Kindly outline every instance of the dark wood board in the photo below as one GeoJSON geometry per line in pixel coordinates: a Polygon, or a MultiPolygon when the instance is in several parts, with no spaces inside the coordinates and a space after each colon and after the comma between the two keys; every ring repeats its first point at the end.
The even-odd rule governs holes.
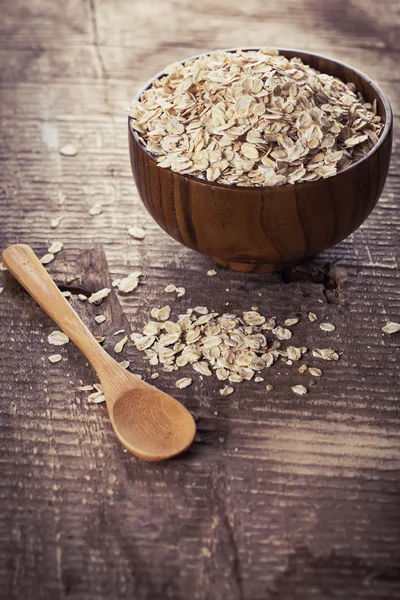
{"type": "MultiPolygon", "coordinates": [[[[72,344],[60,348],[64,360],[52,366],[46,357],[59,350],[46,343],[54,324],[5,271],[0,276],[0,393],[0,597],[9,600],[165,600],[394,600],[400,597],[400,436],[399,335],[383,336],[380,328],[389,320],[400,320],[400,151],[396,138],[400,114],[400,74],[399,69],[400,15],[397,1],[291,0],[213,2],[100,0],[54,2],[50,0],[1,2],[0,43],[0,162],[0,250],[14,242],[27,242],[41,255],[52,240],[61,240],[65,247],[48,269],[62,289],[73,291],[71,303],[94,332],[106,335],[107,348],[112,348],[114,330],[139,330],[153,307],[170,303],[175,314],[197,304],[240,312],[256,304],[263,313],[281,318],[302,313],[295,340],[310,347],[328,338],[343,355],[338,363],[322,363],[324,375],[304,398],[294,396],[289,387],[301,379],[294,368],[270,368],[263,383],[245,382],[229,398],[220,398],[216,379],[194,377],[194,384],[184,390],[175,389],[176,374],[161,373],[156,385],[174,395],[199,417],[196,442],[186,455],[165,464],[147,464],[125,453],[113,434],[103,405],[89,405],[77,386],[96,382],[95,374],[72,344]],[[296,269],[281,275],[247,275],[218,268],[216,277],[206,277],[212,262],[176,243],[157,227],[139,201],[130,170],[125,109],[138,88],[168,63],[209,49],[255,45],[286,45],[320,53],[350,63],[378,82],[394,106],[395,136],[391,172],[379,204],[362,227],[343,242],[296,269]],[[138,268],[144,272],[143,282],[134,293],[124,296],[113,293],[101,307],[89,307],[77,299],[77,292],[91,292],[138,268]],[[338,325],[335,334],[324,334],[303,318],[310,310],[338,325]],[[168,283],[186,286],[186,296],[175,300],[163,290],[168,283]],[[148,235],[141,243],[128,236],[127,227],[144,226],[148,235]],[[77,157],[60,156],[58,149],[69,142],[77,145],[77,157]],[[104,213],[92,218],[87,211],[97,201],[104,205],[104,213]],[[92,315],[107,311],[108,320],[96,326],[92,315]],[[51,229],[49,218],[64,216],[58,229],[51,229]],[[273,392],[265,392],[265,382],[275,385],[273,392]]],[[[151,369],[131,343],[120,356],[131,360],[131,371],[150,378],[151,369]]]]}

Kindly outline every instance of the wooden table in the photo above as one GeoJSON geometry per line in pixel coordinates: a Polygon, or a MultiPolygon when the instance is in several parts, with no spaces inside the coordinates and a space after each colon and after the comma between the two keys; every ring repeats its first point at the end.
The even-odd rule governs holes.
{"type": "MultiPolygon", "coordinates": [[[[48,269],[63,289],[72,291],[72,304],[97,335],[103,332],[111,352],[116,329],[137,330],[147,321],[151,307],[172,303],[174,313],[204,304],[218,310],[243,311],[256,303],[263,313],[283,318],[301,312],[296,340],[310,348],[327,335],[309,324],[305,315],[310,310],[338,325],[330,344],[343,354],[339,363],[323,363],[324,375],[305,397],[297,397],[289,390],[302,376],[282,363],[266,372],[264,383],[245,382],[229,398],[220,398],[216,378],[198,379],[186,390],[175,389],[176,373],[161,373],[156,385],[177,397],[198,416],[198,440],[184,457],[164,464],[147,464],[124,452],[111,431],[104,405],[92,405],[77,387],[97,379],[73,344],[54,349],[46,340],[54,325],[6,272],[0,272],[0,339],[1,475],[0,512],[0,597],[9,600],[118,600],[189,600],[394,599],[400,597],[400,528],[399,335],[383,336],[381,326],[400,317],[399,233],[400,151],[395,144],[390,175],[379,204],[365,224],[346,241],[295,270],[276,276],[244,275],[218,268],[216,277],[206,277],[212,262],[177,244],[159,229],[144,210],[132,180],[128,156],[126,108],[139,86],[166,64],[212,48],[263,45],[296,47],[319,52],[352,64],[376,80],[391,100],[398,128],[400,112],[399,44],[400,22],[397,0],[270,0],[217,2],[98,0],[77,1],[15,0],[1,3],[1,144],[0,247],[26,241],[42,256],[51,241],[61,240],[65,247],[48,269]],[[99,310],[78,301],[77,293],[94,291],[137,268],[144,272],[143,284],[132,295],[112,295],[99,310]],[[129,237],[127,228],[135,225],[146,227],[147,236],[141,243],[129,237]],[[178,300],[163,291],[169,284],[184,285],[188,293],[178,300]],[[75,157],[60,156],[59,148],[72,142],[79,151],[75,157]],[[92,218],[87,211],[95,202],[104,205],[103,213],[92,218]],[[106,312],[108,319],[102,326],[93,322],[93,312],[106,312]],[[51,365],[47,356],[59,350],[64,360],[51,365]],[[63,217],[58,229],[50,229],[50,218],[63,217]],[[269,394],[264,388],[267,382],[275,387],[269,394]]],[[[131,361],[131,370],[150,378],[151,369],[131,343],[120,356],[131,361]]]]}

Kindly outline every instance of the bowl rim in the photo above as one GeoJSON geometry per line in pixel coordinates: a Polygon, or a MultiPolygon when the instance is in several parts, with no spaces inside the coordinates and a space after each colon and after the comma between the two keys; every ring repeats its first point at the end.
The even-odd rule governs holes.
{"type": "MultiPolygon", "coordinates": [[[[370,149],[368,153],[344,169],[329,177],[319,179],[315,181],[295,182],[293,185],[288,183],[277,187],[265,186],[248,186],[211,182],[193,175],[176,172],[169,167],[159,167],[155,156],[143,146],[139,140],[139,135],[130,125],[131,117],[128,115],[128,126],[130,134],[135,142],[146,155],[154,162],[156,166],[170,172],[179,177],[209,187],[218,188],[228,190],[242,190],[249,193],[274,192],[281,190],[293,189],[298,186],[302,186],[311,185],[332,179],[360,166],[371,158],[385,142],[392,129],[393,123],[393,112],[389,101],[378,85],[370,78],[362,72],[348,64],[317,53],[299,49],[287,48],[269,47],[270,49],[276,50],[280,53],[288,52],[296,54],[296,53],[322,59],[348,69],[366,81],[380,98],[385,111],[385,119],[383,129],[377,143],[370,149]]],[[[176,62],[183,64],[188,61],[213,54],[215,52],[235,52],[239,50],[245,51],[260,50],[262,46],[257,47],[251,47],[222,49],[212,50],[195,55],[176,62]]],[[[134,98],[135,101],[139,100],[142,94],[151,86],[154,81],[161,78],[167,74],[163,71],[161,71],[147,82],[139,91],[134,98]]]]}

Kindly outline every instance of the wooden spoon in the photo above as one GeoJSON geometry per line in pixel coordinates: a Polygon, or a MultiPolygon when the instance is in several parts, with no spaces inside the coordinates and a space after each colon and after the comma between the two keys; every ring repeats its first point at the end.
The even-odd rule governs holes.
{"type": "Polygon", "coordinates": [[[3,261],[7,268],[29,293],[78,347],[88,359],[96,371],[102,385],[112,425],[119,440],[131,453],[146,460],[157,461],[167,459],[177,455],[186,450],[193,441],[196,429],[193,417],[178,401],[129,373],[107,354],[83,323],[59,290],[30,247],[22,244],[16,244],[7,248],[2,255],[3,261]]]}

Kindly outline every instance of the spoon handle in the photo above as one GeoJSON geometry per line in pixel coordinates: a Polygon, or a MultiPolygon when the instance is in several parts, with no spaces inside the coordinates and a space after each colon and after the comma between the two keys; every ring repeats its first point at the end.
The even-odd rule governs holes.
{"type": "Polygon", "coordinates": [[[64,297],[31,248],[24,244],[16,244],[7,248],[2,255],[3,262],[10,272],[36,301],[69,337],[85,355],[99,375],[105,369],[116,363],[99,344],[64,297]]]}

